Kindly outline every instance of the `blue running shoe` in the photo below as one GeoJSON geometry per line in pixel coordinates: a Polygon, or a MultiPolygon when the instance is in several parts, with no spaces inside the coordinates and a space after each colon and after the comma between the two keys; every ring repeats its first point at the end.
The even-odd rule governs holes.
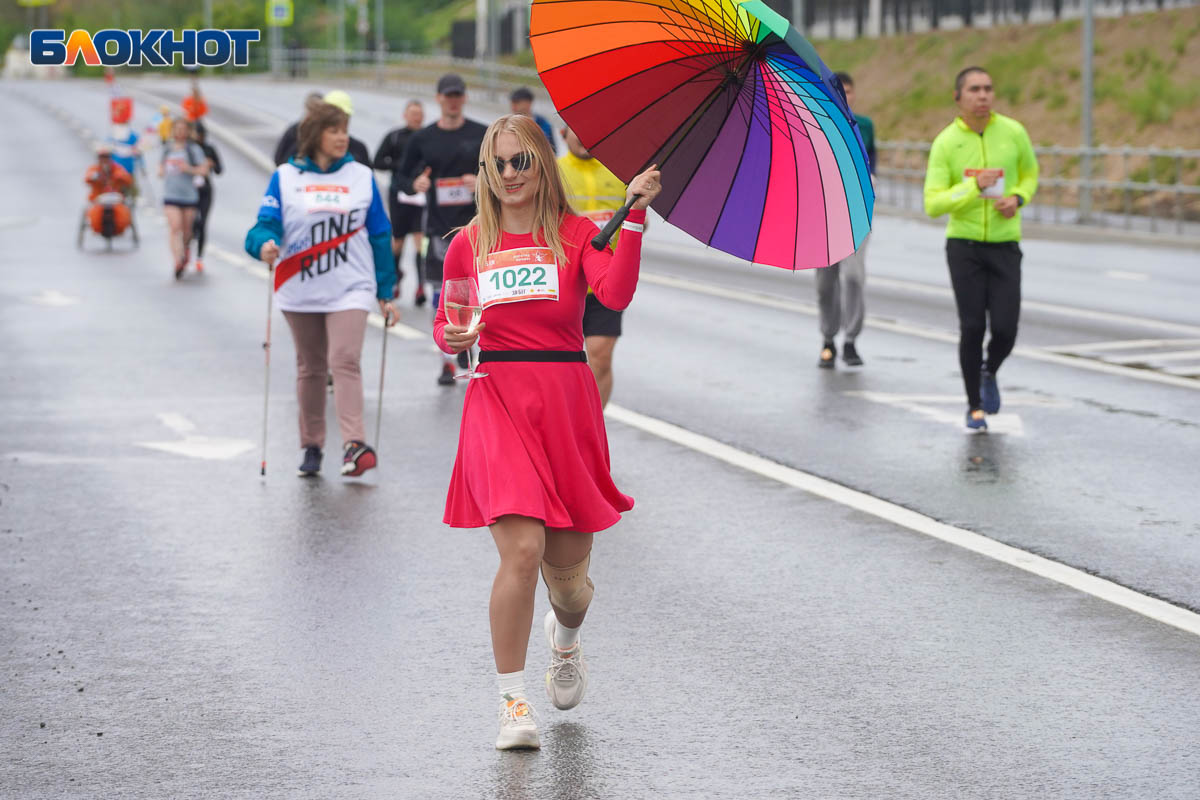
{"type": "Polygon", "coordinates": [[[994,414],[999,412],[1001,405],[1000,393],[995,375],[988,371],[985,366],[981,371],[981,386],[980,386],[982,406],[983,411],[988,414],[994,414]]]}
{"type": "Polygon", "coordinates": [[[315,446],[310,446],[305,448],[303,461],[298,470],[299,477],[311,477],[315,476],[319,473],[322,459],[322,452],[320,448],[315,446]]]}
{"type": "Polygon", "coordinates": [[[966,417],[966,425],[969,429],[986,431],[988,426],[984,413],[980,410],[968,410],[966,417]]]}

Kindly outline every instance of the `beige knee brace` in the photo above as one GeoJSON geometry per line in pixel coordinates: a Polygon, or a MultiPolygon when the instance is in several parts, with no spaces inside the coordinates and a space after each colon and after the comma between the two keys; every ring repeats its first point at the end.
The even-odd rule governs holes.
{"type": "Polygon", "coordinates": [[[594,593],[594,585],[587,575],[591,554],[575,565],[564,567],[557,567],[543,560],[541,566],[542,575],[548,588],[552,606],[567,613],[580,613],[587,610],[594,593]]]}

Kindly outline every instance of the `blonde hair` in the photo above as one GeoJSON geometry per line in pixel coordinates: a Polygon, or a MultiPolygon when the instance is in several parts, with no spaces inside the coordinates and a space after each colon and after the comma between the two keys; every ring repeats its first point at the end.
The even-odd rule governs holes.
{"type": "Polygon", "coordinates": [[[499,244],[501,236],[501,203],[498,189],[502,184],[502,177],[496,166],[496,142],[500,134],[509,133],[516,136],[522,152],[529,152],[541,177],[534,200],[536,212],[532,234],[535,243],[553,250],[560,268],[566,265],[565,246],[573,243],[562,241],[560,228],[564,215],[576,213],[570,204],[561,173],[547,138],[534,120],[526,116],[513,114],[500,117],[486,130],[480,152],[480,161],[484,163],[479,172],[477,187],[477,214],[463,229],[473,249],[477,271],[485,269],[487,257],[499,244]]]}

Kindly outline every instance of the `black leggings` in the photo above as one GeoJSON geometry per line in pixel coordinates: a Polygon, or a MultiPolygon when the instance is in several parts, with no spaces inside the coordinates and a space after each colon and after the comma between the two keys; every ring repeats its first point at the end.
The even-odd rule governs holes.
{"type": "Polygon", "coordinates": [[[208,214],[212,204],[213,194],[211,186],[207,184],[199,189],[199,199],[196,216],[194,221],[193,230],[194,237],[197,243],[197,258],[202,258],[206,236],[206,231],[208,214]]]}
{"type": "Polygon", "coordinates": [[[991,337],[988,343],[986,367],[994,375],[1012,350],[1016,340],[1020,310],[1020,286],[1022,253],[1017,242],[991,243],[951,238],[946,241],[947,258],[960,324],[959,359],[969,406],[972,410],[980,408],[980,374],[983,363],[983,342],[990,321],[991,337]]]}

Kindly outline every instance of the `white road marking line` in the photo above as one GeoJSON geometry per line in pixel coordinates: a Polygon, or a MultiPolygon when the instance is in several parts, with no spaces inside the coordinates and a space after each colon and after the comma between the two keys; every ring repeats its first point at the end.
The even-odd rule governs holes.
{"type": "Polygon", "coordinates": [[[194,435],[197,426],[183,415],[175,412],[163,412],[156,415],[161,423],[184,438],[175,441],[161,442],[135,442],[137,446],[183,456],[208,460],[226,460],[234,458],[253,449],[254,443],[248,440],[194,435]]]}
{"type": "Polygon", "coordinates": [[[1138,339],[1134,340],[1123,340],[1055,346],[1053,350],[1063,353],[1083,353],[1117,351],[1122,350],[1155,347],[1190,346],[1200,344],[1200,339],[1138,339]]]}
{"type": "MultiPolygon", "coordinates": [[[[1173,332],[1188,335],[1200,335],[1200,326],[1191,325],[1128,315],[1116,312],[1110,312],[1087,309],[1034,300],[1022,299],[1022,308],[1041,311],[1074,318],[1114,323],[1173,332]]],[[[868,281],[881,286],[953,299],[953,290],[946,288],[874,275],[869,277],[868,281]]]]}
{"type": "Polygon", "coordinates": [[[230,460],[250,451],[255,447],[254,443],[248,440],[195,436],[176,441],[164,442],[136,442],[137,446],[177,455],[206,460],[230,460]]]}
{"type": "Polygon", "coordinates": [[[67,295],[55,289],[49,289],[41,291],[37,294],[30,297],[29,301],[35,304],[56,307],[64,307],[78,304],[81,301],[79,297],[67,295]]]}
{"type": "Polygon", "coordinates": [[[1145,282],[1150,280],[1150,276],[1144,273],[1118,270],[1106,270],[1105,275],[1111,278],[1122,280],[1145,282]]]}
{"type": "MultiPolygon", "coordinates": [[[[1057,352],[1019,345],[1012,350],[1013,355],[1039,361],[1138,380],[1200,391],[1200,382],[1167,373],[1136,369],[1115,364],[1062,354],[1057,352]]],[[[816,316],[818,312],[815,305],[800,301],[782,300],[767,295],[642,271],[640,280],[651,284],[680,289],[696,293],[816,316]]],[[[908,323],[903,323],[869,316],[863,324],[875,329],[958,345],[958,334],[908,323]]]]}
{"type": "Polygon", "coordinates": [[[894,524],[1070,587],[1097,598],[1200,637],[1200,614],[1143,594],[1071,567],[996,541],[976,533],[940,522],[914,511],[813,475],[746,452],[664,421],[638,413],[610,403],[605,412],[606,416],[621,423],[761,476],[846,506],[894,524]]]}
{"type": "MultiPolygon", "coordinates": [[[[962,405],[966,402],[963,394],[916,394],[886,393],[870,391],[849,390],[841,393],[846,395],[863,397],[870,400],[887,403],[892,402],[962,405]]],[[[1005,393],[1003,397],[1004,406],[1033,406],[1053,408],[1069,408],[1070,403],[1058,398],[1029,394],[1005,393]]]]}
{"type": "Polygon", "coordinates": [[[1161,362],[1188,361],[1200,358],[1200,350],[1187,350],[1183,351],[1160,351],[1115,357],[1104,357],[1108,360],[1118,363],[1128,364],[1133,363],[1142,363],[1156,365],[1161,362]]]}
{"type": "Polygon", "coordinates": [[[1192,364],[1194,365],[1176,366],[1171,366],[1163,368],[1165,372],[1175,375],[1184,376],[1200,377],[1200,364],[1192,364]]]}
{"type": "MultiPolygon", "coordinates": [[[[1187,335],[1200,335],[1200,326],[1191,325],[1128,315],[1116,312],[1107,312],[1027,299],[1022,299],[1023,308],[1071,317],[1160,330],[1187,335]]],[[[699,259],[728,266],[748,266],[745,261],[690,244],[685,247],[664,242],[647,241],[643,245],[643,250],[673,257],[683,256],[688,259],[699,259]]],[[[917,282],[885,277],[872,274],[868,279],[868,283],[887,288],[953,300],[953,292],[950,288],[917,282]]],[[[763,270],[776,269],[763,266],[763,270]]]]}
{"type": "MultiPolygon", "coordinates": [[[[227,263],[241,268],[250,274],[262,280],[268,280],[269,272],[266,266],[246,255],[234,253],[216,245],[208,244],[207,248],[211,253],[227,263]]],[[[387,330],[392,335],[404,340],[430,340],[432,335],[401,323],[397,323],[387,330]]],[[[367,323],[377,328],[383,328],[383,316],[375,312],[370,312],[367,323]]]]}

